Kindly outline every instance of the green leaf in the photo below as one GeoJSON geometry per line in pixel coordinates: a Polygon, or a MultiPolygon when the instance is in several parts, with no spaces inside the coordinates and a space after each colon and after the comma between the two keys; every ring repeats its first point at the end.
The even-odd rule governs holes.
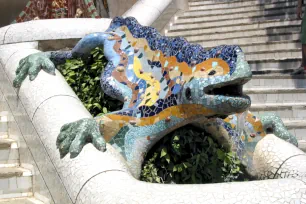
{"type": "Polygon", "coordinates": [[[103,113],[107,114],[105,113],[107,113],[107,108],[103,107],[103,113]]]}
{"type": "Polygon", "coordinates": [[[208,141],[210,146],[212,146],[214,143],[214,141],[209,137],[208,136],[208,141]]]}
{"type": "Polygon", "coordinates": [[[163,148],[161,152],[160,158],[161,158],[167,155],[167,151],[166,148],[163,148]]]}
{"type": "MultiPolygon", "coordinates": [[[[101,109],[102,109],[101,105],[98,103],[94,103],[93,105],[98,108],[101,109]]],[[[103,107],[103,111],[104,113],[104,109],[103,107]]],[[[107,112],[107,109],[106,110],[107,112]]]]}
{"type": "Polygon", "coordinates": [[[167,154],[165,157],[165,158],[169,165],[170,161],[170,156],[167,154]]]}
{"type": "Polygon", "coordinates": [[[176,135],[175,137],[174,135],[173,141],[178,141],[179,139],[180,138],[176,135]]]}
{"type": "Polygon", "coordinates": [[[217,149],[217,153],[218,159],[223,160],[225,155],[223,151],[221,149],[217,149]]]}
{"type": "Polygon", "coordinates": [[[161,183],[160,178],[158,177],[156,177],[155,180],[157,183],[161,183]]]}

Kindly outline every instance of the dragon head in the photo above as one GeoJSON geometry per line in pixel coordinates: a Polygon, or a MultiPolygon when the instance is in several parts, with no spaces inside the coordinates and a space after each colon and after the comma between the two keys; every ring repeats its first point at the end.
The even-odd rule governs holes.
{"type": "Polygon", "coordinates": [[[251,104],[250,98],[243,94],[243,85],[251,79],[252,73],[247,62],[244,60],[244,55],[239,47],[235,46],[220,46],[209,51],[213,53],[220,52],[220,58],[212,57],[203,62],[193,66],[192,68],[193,72],[190,81],[184,84],[182,91],[182,104],[200,104],[209,109],[214,111],[218,115],[228,115],[234,113],[240,113],[246,110],[251,104]],[[232,56],[221,56],[223,52],[226,53],[232,53],[232,56]],[[227,62],[223,59],[228,59],[229,57],[233,58],[230,63],[227,62]]]}

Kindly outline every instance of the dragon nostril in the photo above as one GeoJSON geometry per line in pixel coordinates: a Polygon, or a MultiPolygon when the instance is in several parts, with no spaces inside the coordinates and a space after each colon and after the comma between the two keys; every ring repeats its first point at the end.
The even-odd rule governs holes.
{"type": "Polygon", "coordinates": [[[210,71],[208,75],[211,75],[209,76],[216,74],[216,72],[217,71],[213,70],[211,72],[210,71]]]}
{"type": "Polygon", "coordinates": [[[273,127],[270,127],[266,128],[266,134],[273,134],[274,130],[273,127]]]}
{"type": "Polygon", "coordinates": [[[185,95],[188,100],[191,100],[192,96],[191,98],[191,89],[188,87],[186,90],[185,95]]]}

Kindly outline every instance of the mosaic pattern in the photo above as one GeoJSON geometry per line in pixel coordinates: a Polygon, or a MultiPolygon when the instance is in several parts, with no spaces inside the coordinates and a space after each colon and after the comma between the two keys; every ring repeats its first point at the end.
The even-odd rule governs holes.
{"type": "Polygon", "coordinates": [[[91,0],[29,0],[22,12],[18,16],[12,23],[17,23],[41,19],[47,19],[68,18],[78,18],[82,17],[89,18],[99,18],[98,14],[93,1],[91,0]]]}
{"type": "Polygon", "coordinates": [[[226,119],[214,118],[204,124],[195,124],[201,127],[214,136],[219,142],[232,151],[236,152],[242,163],[246,166],[249,173],[258,175],[255,169],[253,159],[255,148],[258,142],[270,132],[274,134],[278,137],[296,146],[298,145],[297,140],[286,128],[281,119],[277,115],[270,113],[258,116],[253,115],[249,110],[241,114],[230,115],[226,119]]]}
{"type": "Polygon", "coordinates": [[[264,124],[250,113],[245,112],[251,104],[249,97],[242,94],[242,85],[251,79],[251,71],[239,46],[219,46],[209,50],[194,44],[190,44],[183,38],[170,38],[160,35],[154,28],[141,26],[134,18],[123,18],[117,17],[112,22],[108,30],[103,33],[95,33],[85,36],[75,47],[72,51],[65,51],[40,53],[29,56],[21,61],[14,82],[14,87],[19,87],[28,73],[31,80],[35,78],[41,68],[54,74],[54,65],[64,63],[66,59],[81,57],[86,59],[92,49],[98,46],[103,46],[106,58],[110,61],[101,76],[101,85],[104,92],[117,99],[124,101],[124,106],[122,110],[110,113],[94,119],[84,119],[63,126],[57,141],[57,145],[63,158],[69,151],[72,158],[77,156],[89,140],[98,150],[105,150],[105,142],[109,142],[126,160],[133,175],[139,177],[142,162],[146,153],[161,138],[175,129],[190,123],[203,127],[221,140],[227,141],[248,167],[250,164],[256,143],[265,135],[265,126],[271,124],[280,129],[281,125],[275,125],[275,120],[266,120],[264,124]],[[220,119],[235,113],[243,113],[230,116],[224,120],[220,119]]]}

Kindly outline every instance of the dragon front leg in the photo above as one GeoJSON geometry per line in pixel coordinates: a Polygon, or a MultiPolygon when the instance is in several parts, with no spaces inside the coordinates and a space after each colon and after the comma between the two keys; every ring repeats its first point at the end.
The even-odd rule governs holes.
{"type": "Polygon", "coordinates": [[[78,121],[64,125],[57,139],[57,146],[59,149],[61,157],[66,156],[69,152],[71,158],[78,156],[85,144],[91,143],[100,151],[106,151],[106,142],[113,146],[123,156],[127,163],[132,174],[137,178],[140,176],[142,163],[147,153],[152,146],[163,137],[175,129],[192,122],[192,119],[187,120],[174,117],[167,117],[153,124],[148,125],[153,118],[143,118],[139,119],[128,117],[120,117],[117,112],[113,112],[94,119],[82,119],[78,121]]]}

